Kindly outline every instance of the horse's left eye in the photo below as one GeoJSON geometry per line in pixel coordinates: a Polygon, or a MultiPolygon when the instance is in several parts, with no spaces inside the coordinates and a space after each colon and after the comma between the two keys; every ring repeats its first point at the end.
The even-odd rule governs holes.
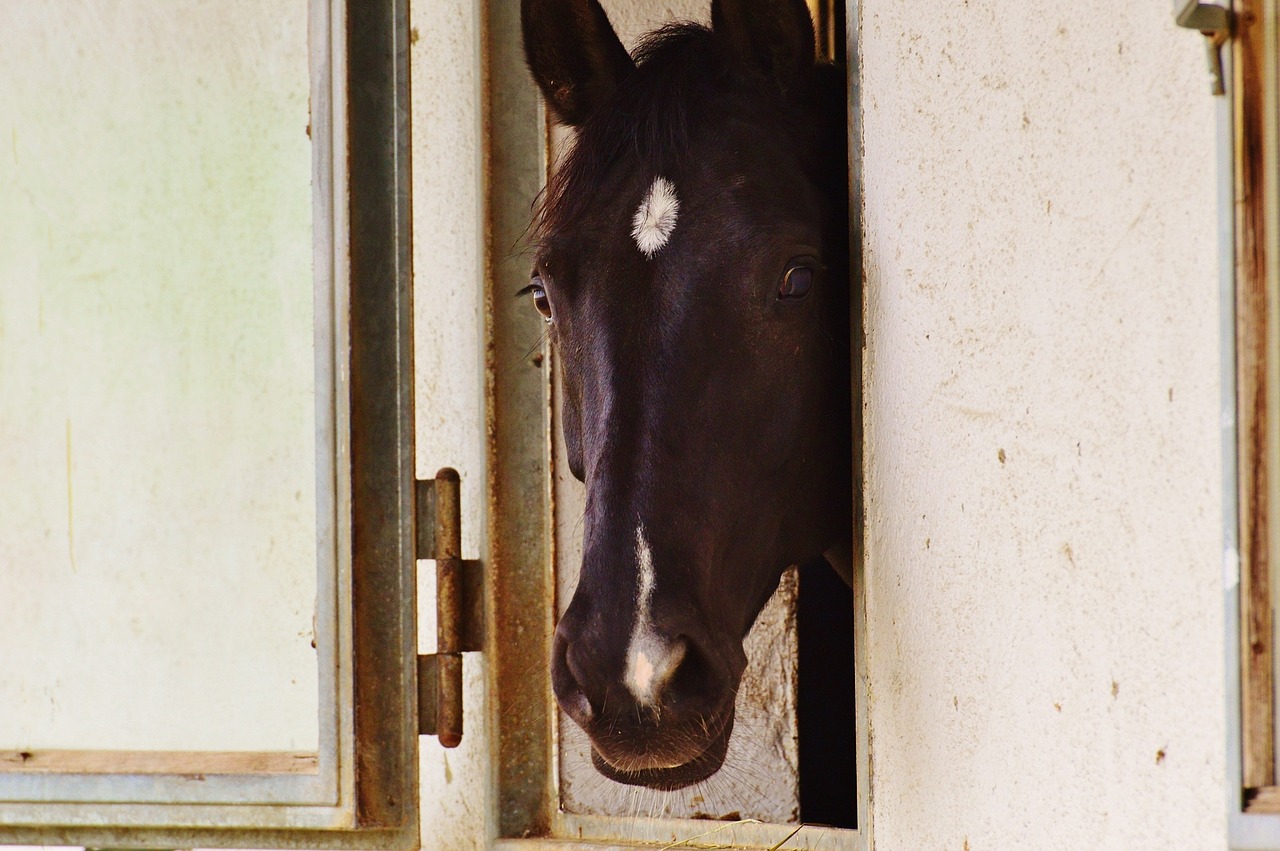
{"type": "Polygon", "coordinates": [[[531,291],[535,307],[547,323],[551,322],[552,318],[552,312],[550,303],[544,287],[534,285],[531,291]]]}
{"type": "Polygon", "coordinates": [[[543,285],[541,276],[535,275],[529,285],[521,290],[519,295],[531,295],[536,309],[549,324],[552,320],[552,310],[546,290],[543,285]]]}
{"type": "Polygon", "coordinates": [[[812,287],[814,276],[814,268],[804,265],[794,265],[787,269],[780,284],[778,291],[778,299],[797,299],[802,298],[808,294],[812,287]]]}

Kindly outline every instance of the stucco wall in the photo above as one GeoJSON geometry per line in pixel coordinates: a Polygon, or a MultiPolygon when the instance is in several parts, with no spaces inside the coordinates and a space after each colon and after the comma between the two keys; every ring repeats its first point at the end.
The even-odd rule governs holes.
{"type": "Polygon", "coordinates": [[[919,848],[1225,848],[1223,644],[1214,116],[1199,36],[1174,28],[1166,0],[1137,3],[968,0],[958,3],[862,0],[861,40],[865,178],[867,605],[874,838],[879,851],[919,848]]]}

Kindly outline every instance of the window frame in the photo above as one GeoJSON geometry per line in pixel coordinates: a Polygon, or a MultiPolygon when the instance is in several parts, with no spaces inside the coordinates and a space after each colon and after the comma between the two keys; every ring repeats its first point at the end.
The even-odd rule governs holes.
{"type": "Polygon", "coordinates": [[[319,612],[336,623],[330,669],[338,699],[332,737],[322,727],[319,786],[291,792],[280,776],[246,773],[209,776],[174,773],[95,774],[14,772],[30,790],[30,800],[0,802],[0,843],[81,845],[95,847],[417,848],[419,841],[416,597],[413,515],[414,506],[410,176],[407,0],[308,0],[311,47],[314,201],[317,258],[329,253],[335,285],[332,311],[318,310],[317,321],[331,324],[332,367],[319,368],[320,386],[336,387],[333,421],[337,449],[332,464],[339,531],[335,600],[319,612]],[[73,794],[49,800],[59,783],[73,794]],[[206,790],[182,801],[183,787],[206,790]]]}
{"type": "Polygon", "coordinates": [[[1280,848],[1280,789],[1276,765],[1276,702],[1275,593],[1279,589],[1273,567],[1280,556],[1280,526],[1270,514],[1280,509],[1280,324],[1280,79],[1276,58],[1280,3],[1275,0],[1235,0],[1233,39],[1229,56],[1229,95],[1219,107],[1219,168],[1221,176],[1224,374],[1223,378],[1225,551],[1229,713],[1228,754],[1232,780],[1229,809],[1231,847],[1238,849],[1280,848]]]}

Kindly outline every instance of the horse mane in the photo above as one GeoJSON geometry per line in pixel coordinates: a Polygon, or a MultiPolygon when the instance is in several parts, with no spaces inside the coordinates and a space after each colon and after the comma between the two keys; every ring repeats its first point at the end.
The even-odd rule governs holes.
{"type": "Polygon", "coordinates": [[[670,23],[646,36],[632,55],[638,68],[622,84],[612,100],[578,128],[576,140],[552,176],[536,204],[532,237],[536,244],[585,216],[607,174],[629,153],[646,170],[657,174],[676,167],[687,154],[695,128],[706,122],[715,98],[714,83],[726,71],[720,49],[710,29],[695,22],[670,23]]]}

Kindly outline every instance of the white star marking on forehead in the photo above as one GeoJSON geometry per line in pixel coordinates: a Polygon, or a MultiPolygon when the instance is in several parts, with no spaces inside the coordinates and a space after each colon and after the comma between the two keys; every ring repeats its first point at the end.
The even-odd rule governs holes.
{"type": "Polygon", "coordinates": [[[651,258],[667,243],[676,224],[679,205],[674,186],[663,177],[656,177],[633,217],[631,234],[640,250],[647,258],[651,258]]]}

